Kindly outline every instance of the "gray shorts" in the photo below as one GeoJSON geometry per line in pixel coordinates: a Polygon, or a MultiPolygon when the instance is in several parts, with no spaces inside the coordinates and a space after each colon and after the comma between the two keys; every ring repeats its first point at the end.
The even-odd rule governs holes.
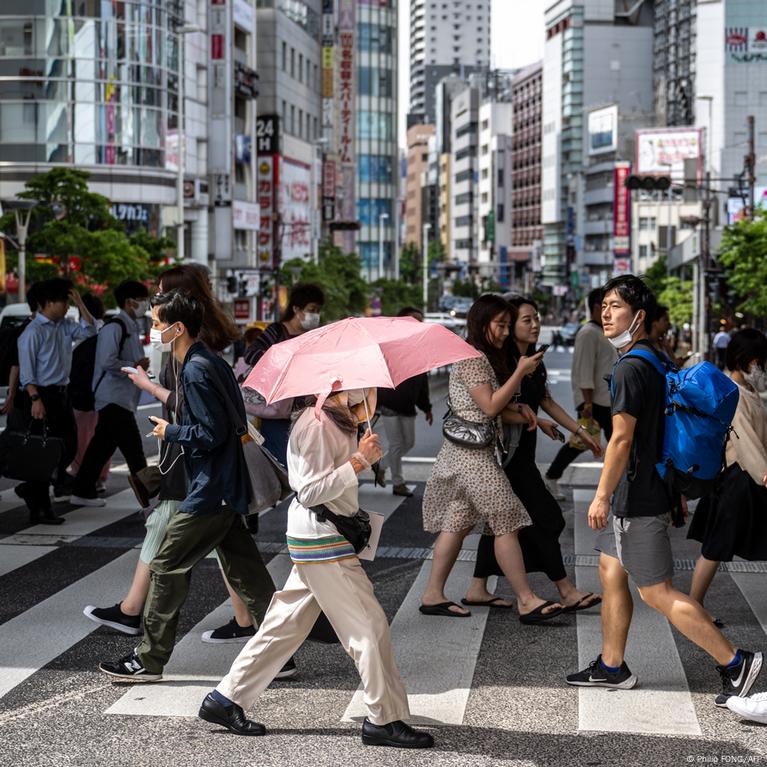
{"type": "Polygon", "coordinates": [[[611,512],[608,517],[606,526],[597,535],[594,548],[599,552],[619,560],[615,537],[615,532],[613,526],[614,518],[611,512]]]}
{"type": "Polygon", "coordinates": [[[673,578],[673,560],[669,529],[672,523],[670,512],[655,517],[622,517],[613,519],[614,538],[618,557],[627,573],[631,576],[638,587],[650,587],[673,578]]]}

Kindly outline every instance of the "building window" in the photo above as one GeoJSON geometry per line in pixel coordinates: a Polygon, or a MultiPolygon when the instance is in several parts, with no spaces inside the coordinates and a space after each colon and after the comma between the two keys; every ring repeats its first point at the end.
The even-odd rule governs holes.
{"type": "Polygon", "coordinates": [[[640,231],[654,231],[656,228],[656,217],[640,217],[639,222],[639,227],[640,231]]]}
{"type": "Polygon", "coordinates": [[[299,52],[298,59],[298,81],[301,82],[303,81],[303,64],[304,60],[303,55],[299,52]]]}
{"type": "Polygon", "coordinates": [[[499,188],[503,188],[505,179],[504,172],[504,168],[499,168],[497,174],[497,185],[499,188]]]}
{"type": "Polygon", "coordinates": [[[300,138],[303,138],[303,118],[304,114],[303,110],[299,108],[298,113],[298,120],[297,133],[300,138]]]}
{"type": "Polygon", "coordinates": [[[389,215],[388,221],[383,222],[383,228],[392,225],[392,200],[387,198],[362,198],[357,201],[357,216],[359,221],[362,225],[377,226],[381,217],[384,215],[389,215]]]}
{"type": "Polygon", "coordinates": [[[392,157],[387,155],[359,154],[357,160],[358,176],[358,180],[363,183],[391,183],[393,170],[392,157]]]}
{"type": "Polygon", "coordinates": [[[287,44],[284,40],[282,43],[282,70],[287,72],[287,44]]]}
{"type": "Polygon", "coordinates": [[[498,204],[497,209],[497,216],[496,214],[497,223],[503,223],[505,216],[505,208],[504,204],[498,204]]]}
{"type": "Polygon", "coordinates": [[[295,49],[291,47],[290,52],[290,76],[295,79],[295,49]]]}
{"type": "Polygon", "coordinates": [[[393,118],[391,114],[364,110],[357,111],[357,133],[359,138],[364,139],[372,139],[393,140],[393,118]]]}
{"type": "Polygon", "coordinates": [[[364,23],[357,24],[358,36],[358,49],[361,51],[369,51],[383,53],[392,53],[393,48],[392,43],[392,28],[378,24],[364,23]]]}
{"type": "Polygon", "coordinates": [[[640,245],[639,248],[639,255],[640,259],[644,259],[648,258],[649,254],[649,246],[647,245],[640,245]]]}
{"type": "Polygon", "coordinates": [[[288,131],[291,135],[295,135],[294,124],[295,126],[295,106],[291,104],[290,109],[290,116],[289,127],[288,131]]]}

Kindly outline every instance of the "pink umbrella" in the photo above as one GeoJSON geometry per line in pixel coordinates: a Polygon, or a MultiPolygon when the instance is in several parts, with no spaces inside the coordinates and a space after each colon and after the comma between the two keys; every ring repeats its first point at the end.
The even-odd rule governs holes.
{"type": "Polygon", "coordinates": [[[392,389],[408,378],[457,361],[480,356],[479,352],[452,332],[441,325],[421,322],[411,317],[396,318],[379,317],[375,318],[349,318],[306,333],[296,338],[271,346],[250,373],[243,385],[254,389],[263,395],[267,404],[288,398],[317,394],[326,395],[336,391],[379,387],[392,389]]]}

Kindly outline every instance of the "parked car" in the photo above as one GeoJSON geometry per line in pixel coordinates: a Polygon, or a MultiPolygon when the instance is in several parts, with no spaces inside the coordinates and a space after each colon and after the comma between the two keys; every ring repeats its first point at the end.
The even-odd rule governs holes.
{"type": "Polygon", "coordinates": [[[552,341],[552,345],[557,346],[573,346],[575,341],[575,337],[582,326],[578,323],[568,323],[553,331],[552,341]]]}

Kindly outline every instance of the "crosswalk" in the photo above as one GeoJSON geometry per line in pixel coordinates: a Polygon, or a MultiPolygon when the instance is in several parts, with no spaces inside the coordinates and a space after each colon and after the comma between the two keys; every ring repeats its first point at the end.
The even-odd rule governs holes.
{"type": "MultiPolygon", "coordinates": [[[[361,487],[361,506],[386,517],[380,559],[368,569],[390,619],[395,654],[409,693],[413,721],[431,725],[460,725],[476,719],[482,693],[475,680],[486,677],[485,656],[495,655],[494,645],[505,635],[524,642],[525,653],[549,653],[552,659],[535,679],[526,679],[524,689],[536,689],[529,702],[545,717],[547,694],[577,702],[568,731],[699,737],[711,734],[711,720],[700,715],[700,706],[713,696],[716,679],[712,672],[706,695],[690,683],[690,655],[665,620],[644,605],[634,591],[635,609],[627,656],[641,684],[629,692],[565,687],[563,672],[583,667],[597,656],[601,641],[600,613],[586,610],[548,627],[520,627],[515,612],[474,609],[470,619],[423,617],[417,610],[429,574],[431,537],[421,532],[420,495],[406,500],[368,484],[361,487]],[[555,659],[563,651],[572,667],[560,668],[555,659]]],[[[12,714],[18,692],[41,684],[53,665],[66,676],[60,659],[93,634],[110,634],[81,616],[85,604],[112,605],[125,595],[136,565],[142,525],[130,490],[111,496],[105,509],[78,509],[67,512],[67,523],[58,529],[37,524],[0,537],[0,596],[8,599],[0,607],[0,717],[12,714]],[[17,610],[13,598],[16,585],[34,582],[40,580],[40,599],[17,610]]],[[[228,621],[232,611],[219,582],[217,589],[197,589],[189,599],[195,619],[182,630],[162,684],[129,686],[101,709],[107,717],[194,717],[203,695],[227,672],[241,645],[204,645],[199,635],[228,621]]],[[[584,591],[600,591],[593,546],[595,534],[586,525],[586,513],[598,477],[599,463],[579,463],[567,470],[573,501],[562,543],[569,561],[574,562],[577,586],[584,591]]],[[[339,686],[334,676],[318,677],[309,664],[301,677],[281,692],[283,702],[293,700],[303,713],[327,724],[360,721],[365,714],[361,691],[352,675],[339,686]],[[335,707],[329,708],[321,690],[334,689],[335,707]]],[[[733,632],[767,644],[767,595],[764,572],[729,572],[718,575],[728,596],[717,608],[738,607],[733,632]]],[[[282,544],[286,508],[279,507],[262,516],[260,539],[271,575],[278,587],[285,581],[292,566],[282,544]]],[[[446,594],[456,600],[463,594],[473,571],[478,536],[469,537],[448,582],[446,594]]],[[[681,561],[690,561],[695,548],[681,537],[675,543],[681,561]]],[[[93,657],[91,682],[95,689],[105,682],[95,670],[100,657],[93,657]]],[[[525,658],[512,658],[500,678],[507,678],[525,658]]],[[[129,652],[136,639],[117,636],[113,641],[129,652]]],[[[0,521],[16,507],[9,501],[0,506],[0,521]]],[[[335,669],[335,674],[354,674],[348,663],[335,669]]],[[[538,579],[535,590],[552,591],[545,581],[538,579]]],[[[204,577],[216,581],[212,564],[204,577]]],[[[65,685],[51,696],[69,694],[65,685]]],[[[508,584],[502,581],[500,591],[509,593],[508,584]]]]}

